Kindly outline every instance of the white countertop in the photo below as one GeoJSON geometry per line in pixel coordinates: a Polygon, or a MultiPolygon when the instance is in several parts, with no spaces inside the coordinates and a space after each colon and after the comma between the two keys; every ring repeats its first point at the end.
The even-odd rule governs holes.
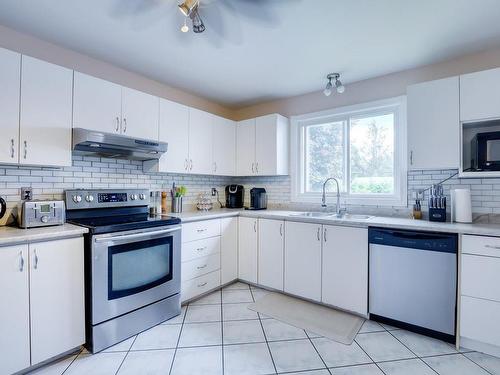
{"type": "Polygon", "coordinates": [[[41,241],[62,238],[78,236],[82,235],[88,232],[87,228],[82,227],[70,224],[65,224],[63,225],[46,227],[25,229],[13,227],[0,227],[0,246],[41,241]]]}
{"type": "Polygon", "coordinates": [[[416,220],[408,218],[374,216],[367,220],[346,219],[342,220],[331,217],[305,217],[289,216],[293,213],[297,213],[297,211],[268,210],[254,211],[235,209],[221,209],[219,210],[187,212],[171,215],[181,218],[183,223],[237,216],[263,218],[331,225],[338,225],[358,227],[366,227],[370,226],[374,227],[395,228],[413,230],[419,230],[454,233],[479,235],[494,236],[500,236],[500,224],[472,224],[431,222],[426,220],[416,220]]]}

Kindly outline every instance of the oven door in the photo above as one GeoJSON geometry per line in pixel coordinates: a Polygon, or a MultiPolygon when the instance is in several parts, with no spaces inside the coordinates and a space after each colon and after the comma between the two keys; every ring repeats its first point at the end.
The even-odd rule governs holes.
{"type": "Polygon", "coordinates": [[[91,282],[92,308],[92,324],[95,325],[168,297],[180,292],[181,226],[162,227],[115,233],[97,235],[92,238],[91,282]]]}

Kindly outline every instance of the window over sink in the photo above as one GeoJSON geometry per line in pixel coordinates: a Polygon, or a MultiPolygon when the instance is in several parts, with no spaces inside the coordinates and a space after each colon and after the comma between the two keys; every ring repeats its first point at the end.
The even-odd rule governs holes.
{"type": "MultiPolygon", "coordinates": [[[[292,140],[291,145],[292,167],[292,199],[297,202],[320,203],[323,184],[328,177],[335,177],[339,181],[342,198],[345,204],[392,206],[406,206],[406,96],[394,98],[316,113],[292,117],[292,140]]],[[[330,182],[327,187],[327,197],[336,196],[335,182],[330,182]]]]}

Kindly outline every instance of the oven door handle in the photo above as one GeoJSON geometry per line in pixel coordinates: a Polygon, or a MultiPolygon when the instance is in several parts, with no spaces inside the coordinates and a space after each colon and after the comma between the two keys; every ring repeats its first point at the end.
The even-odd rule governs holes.
{"type": "Polygon", "coordinates": [[[153,239],[165,234],[174,232],[180,230],[181,228],[180,226],[176,226],[171,228],[157,231],[152,231],[132,234],[128,234],[113,236],[97,238],[95,240],[96,243],[108,242],[119,241],[125,241],[139,239],[144,238],[153,239]]]}

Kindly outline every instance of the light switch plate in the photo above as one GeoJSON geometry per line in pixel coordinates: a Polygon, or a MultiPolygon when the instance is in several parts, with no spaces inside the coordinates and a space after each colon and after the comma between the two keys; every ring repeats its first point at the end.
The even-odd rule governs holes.
{"type": "Polygon", "coordinates": [[[22,187],[21,190],[21,200],[25,200],[30,201],[33,199],[33,189],[30,187],[22,187]]]}

